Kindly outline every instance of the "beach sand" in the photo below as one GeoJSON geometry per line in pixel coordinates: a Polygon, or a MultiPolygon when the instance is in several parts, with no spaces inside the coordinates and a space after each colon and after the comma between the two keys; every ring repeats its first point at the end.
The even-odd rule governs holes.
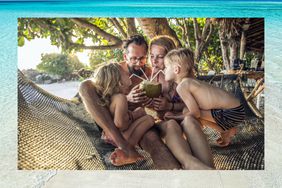
{"type": "Polygon", "coordinates": [[[69,99],[73,98],[78,92],[78,89],[80,82],[76,81],[69,81],[67,82],[58,83],[46,84],[38,84],[38,86],[42,88],[48,92],[54,95],[62,98],[69,99]]]}

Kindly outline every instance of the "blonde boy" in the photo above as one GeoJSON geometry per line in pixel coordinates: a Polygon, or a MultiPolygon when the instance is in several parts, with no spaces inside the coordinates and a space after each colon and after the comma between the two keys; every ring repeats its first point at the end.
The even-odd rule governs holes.
{"type": "Polygon", "coordinates": [[[165,58],[165,79],[168,81],[175,81],[178,85],[176,89],[178,93],[184,102],[187,108],[184,111],[183,115],[179,116],[171,116],[175,119],[182,118],[187,115],[191,115],[200,120],[204,124],[218,130],[221,134],[221,138],[217,140],[218,145],[223,147],[230,144],[231,137],[236,134],[236,128],[233,128],[245,119],[245,110],[240,101],[231,94],[221,89],[195,79],[193,71],[194,63],[194,58],[193,53],[190,49],[180,48],[182,49],[173,50],[168,53],[165,58]]]}

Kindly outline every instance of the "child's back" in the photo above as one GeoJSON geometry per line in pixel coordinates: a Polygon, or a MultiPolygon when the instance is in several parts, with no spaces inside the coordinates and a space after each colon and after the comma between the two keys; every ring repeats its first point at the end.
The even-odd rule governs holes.
{"type": "MultiPolygon", "coordinates": [[[[240,105],[240,102],[236,97],[229,93],[224,90],[193,78],[184,78],[177,87],[177,91],[180,93],[191,93],[198,105],[201,110],[220,109],[225,109],[234,108],[240,105]]],[[[181,95],[185,98],[187,98],[187,96],[183,95],[181,95]]]]}
{"type": "Polygon", "coordinates": [[[245,119],[245,112],[244,107],[237,98],[236,98],[231,94],[221,89],[195,79],[194,76],[194,57],[193,52],[189,49],[182,49],[172,50],[166,55],[165,60],[166,71],[165,72],[165,79],[168,81],[173,81],[178,84],[177,91],[180,96],[184,102],[187,108],[184,112],[185,115],[191,115],[201,120],[202,124],[208,125],[216,129],[222,133],[221,135],[223,139],[219,140],[218,142],[221,146],[225,146],[229,144],[232,136],[236,134],[236,128],[233,128],[245,119]],[[226,130],[230,130],[227,132],[222,132],[226,130]]]}

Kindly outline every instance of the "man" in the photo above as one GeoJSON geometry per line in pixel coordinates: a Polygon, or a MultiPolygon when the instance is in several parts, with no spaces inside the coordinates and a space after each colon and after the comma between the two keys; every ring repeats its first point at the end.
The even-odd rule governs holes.
{"type": "Polygon", "coordinates": [[[133,110],[137,107],[142,106],[145,102],[149,100],[149,99],[145,94],[143,90],[139,88],[139,85],[142,81],[142,79],[146,79],[150,77],[152,72],[151,68],[146,65],[148,46],[143,36],[139,35],[134,35],[124,41],[123,47],[124,51],[124,61],[120,63],[124,70],[129,73],[132,84],[130,93],[127,95],[127,99],[129,103],[129,110],[133,110]]]}
{"type": "MultiPolygon", "coordinates": [[[[149,99],[144,95],[144,91],[141,90],[138,85],[142,80],[137,77],[141,77],[144,78],[150,76],[151,72],[150,68],[146,67],[146,62],[148,46],[144,38],[140,35],[136,35],[131,37],[124,42],[124,60],[126,61],[120,63],[124,70],[134,75],[131,77],[132,83],[132,88],[130,93],[128,94],[127,99],[132,108],[137,105],[145,102],[149,99]]],[[[106,134],[110,136],[120,149],[126,154],[121,157],[126,157],[126,161],[133,161],[140,156],[139,155],[132,146],[127,143],[116,127],[108,110],[104,107],[98,104],[100,100],[95,90],[93,84],[91,80],[85,80],[81,85],[79,91],[81,97],[86,109],[101,128],[104,130],[106,134]]],[[[157,133],[153,130],[149,130],[143,137],[140,143],[141,147],[150,154],[152,158],[157,169],[174,169],[181,168],[179,164],[173,156],[168,149],[163,143],[157,133]]]]}

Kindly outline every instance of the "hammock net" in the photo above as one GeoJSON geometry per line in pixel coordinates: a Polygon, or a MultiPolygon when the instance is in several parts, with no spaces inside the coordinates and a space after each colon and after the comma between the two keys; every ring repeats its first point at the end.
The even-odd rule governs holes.
{"type": "MultiPolygon", "coordinates": [[[[27,170],[108,170],[141,170],[156,169],[149,154],[140,148],[137,148],[138,152],[146,158],[143,160],[137,161],[137,163],[120,167],[113,166],[108,159],[114,148],[113,146],[105,143],[100,139],[101,134],[96,123],[91,118],[84,108],[81,102],[63,99],[55,96],[47,92],[39,87],[31,81],[25,78],[19,70],[18,75],[18,169],[27,170]]],[[[203,130],[207,137],[212,149],[215,165],[217,169],[264,169],[264,128],[263,119],[257,118],[248,106],[238,83],[237,75],[228,76],[210,77],[208,76],[199,78],[233,93],[242,101],[246,108],[247,120],[239,125],[237,135],[233,138],[230,146],[223,148],[216,147],[214,144],[219,135],[214,129],[206,128],[203,130]]]]}

